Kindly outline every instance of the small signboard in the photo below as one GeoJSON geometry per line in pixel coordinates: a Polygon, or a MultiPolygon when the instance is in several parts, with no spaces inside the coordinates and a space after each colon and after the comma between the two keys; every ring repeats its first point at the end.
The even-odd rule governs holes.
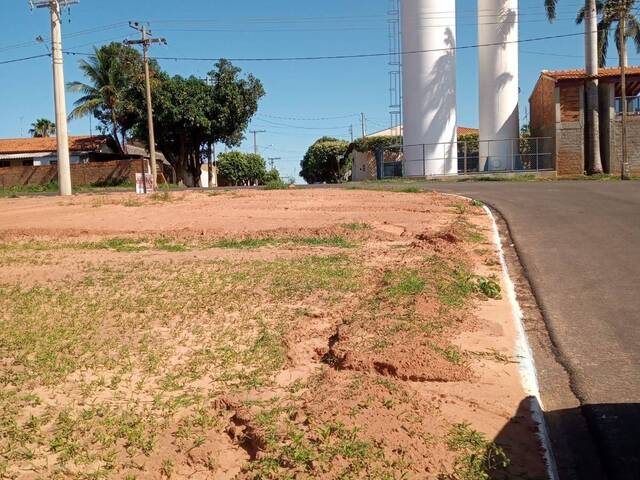
{"type": "Polygon", "coordinates": [[[136,173],[136,194],[152,193],[154,191],[153,186],[153,178],[151,174],[144,174],[144,178],[142,173],[136,173]]]}

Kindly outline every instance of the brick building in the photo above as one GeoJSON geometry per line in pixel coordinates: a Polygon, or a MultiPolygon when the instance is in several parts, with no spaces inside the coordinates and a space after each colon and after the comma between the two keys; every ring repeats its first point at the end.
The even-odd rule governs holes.
{"type": "MultiPolygon", "coordinates": [[[[106,184],[124,182],[135,183],[135,174],[142,172],[144,163],[147,172],[149,153],[145,147],[135,144],[127,145],[124,152],[111,136],[70,136],[69,143],[72,183],[78,185],[106,184]]],[[[0,139],[0,188],[33,185],[45,185],[57,179],[57,139],[53,138],[34,138],[0,139]]],[[[171,178],[172,170],[163,155],[158,153],[159,168],[166,178],[171,178]]]]}
{"type": "MultiPolygon", "coordinates": [[[[563,70],[561,71],[543,71],[530,98],[530,118],[531,136],[536,137],[548,137],[543,142],[544,151],[553,152],[557,173],[561,175],[579,175],[585,172],[585,85],[587,78],[584,70],[563,70]]],[[[601,154],[604,168],[607,173],[619,174],[622,160],[621,145],[621,81],[619,68],[604,68],[599,71],[600,117],[600,132],[601,154]]],[[[627,103],[629,112],[627,134],[628,156],[633,174],[640,174],[640,67],[628,67],[627,72],[627,103]]]]}

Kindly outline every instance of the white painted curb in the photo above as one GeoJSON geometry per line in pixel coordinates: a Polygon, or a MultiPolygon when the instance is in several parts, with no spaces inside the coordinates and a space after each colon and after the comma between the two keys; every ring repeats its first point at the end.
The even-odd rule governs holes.
{"type": "Polygon", "coordinates": [[[543,412],[543,407],[533,354],[524,329],[524,315],[518,302],[515,287],[509,273],[497,224],[494,215],[488,207],[484,206],[485,211],[492,221],[493,237],[499,256],[502,267],[504,283],[507,297],[511,305],[516,328],[516,348],[518,359],[518,365],[523,386],[526,394],[535,398],[538,402],[531,402],[531,409],[532,417],[539,427],[538,432],[544,453],[544,458],[547,465],[549,478],[555,480],[559,478],[546,423],[543,412]]]}
{"type": "MultiPolygon", "coordinates": [[[[537,402],[531,402],[531,416],[538,425],[538,434],[543,451],[544,459],[547,466],[549,480],[559,480],[556,463],[553,453],[546,423],[543,411],[543,407],[533,354],[526,335],[524,325],[524,314],[518,302],[514,284],[510,276],[496,220],[490,209],[485,204],[484,209],[492,222],[493,240],[498,252],[503,274],[506,295],[511,305],[516,331],[516,351],[518,359],[518,366],[523,387],[527,395],[535,398],[537,402]]],[[[458,197],[473,202],[471,198],[460,195],[438,192],[445,195],[458,197]]]]}

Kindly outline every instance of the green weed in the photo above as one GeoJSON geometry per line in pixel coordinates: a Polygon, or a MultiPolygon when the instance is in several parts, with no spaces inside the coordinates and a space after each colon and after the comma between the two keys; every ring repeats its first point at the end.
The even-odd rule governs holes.
{"type": "Polygon", "coordinates": [[[510,462],[504,451],[494,443],[489,441],[480,433],[472,429],[468,424],[463,423],[454,425],[450,430],[447,440],[447,445],[449,449],[457,454],[452,473],[440,475],[438,480],[490,480],[497,470],[507,468],[510,462]]]}

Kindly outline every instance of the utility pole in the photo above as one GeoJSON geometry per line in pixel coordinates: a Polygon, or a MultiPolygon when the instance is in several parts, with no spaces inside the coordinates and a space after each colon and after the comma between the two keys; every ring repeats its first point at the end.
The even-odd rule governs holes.
{"type": "Polygon", "coordinates": [[[353,125],[354,124],[350,125],[350,129],[349,129],[351,141],[352,144],[354,141],[354,129],[353,125]]]}
{"type": "Polygon", "coordinates": [[[249,132],[253,134],[254,144],[254,153],[257,154],[258,154],[257,134],[262,133],[266,133],[266,130],[252,130],[249,132]]]}
{"type": "Polygon", "coordinates": [[[363,140],[365,138],[367,134],[366,123],[366,118],[365,113],[361,113],[361,120],[362,132],[362,136],[363,140]]]}
{"type": "MultiPolygon", "coordinates": [[[[151,32],[143,25],[138,22],[130,22],[130,27],[140,32],[142,36],[140,40],[127,41],[123,42],[127,45],[142,45],[143,49],[143,58],[146,89],[147,117],[148,123],[150,159],[153,189],[157,189],[157,165],[153,113],[148,54],[149,47],[153,44],[161,44],[166,45],[167,41],[163,38],[150,38],[151,32]]],[[[143,172],[143,183],[147,180],[144,178],[145,172],[143,172]]]]}
{"type": "Polygon", "coordinates": [[[626,78],[626,18],[627,14],[625,2],[620,2],[619,21],[620,23],[619,28],[620,61],[621,73],[621,92],[622,114],[621,124],[622,130],[621,134],[622,148],[621,180],[630,180],[627,146],[627,111],[626,78]]]}
{"type": "Polygon", "coordinates": [[[52,48],[52,56],[56,126],[58,168],[58,179],[60,195],[65,196],[72,195],[71,173],[69,147],[67,118],[64,73],[62,45],[61,14],[63,8],[79,3],[79,0],[29,0],[31,8],[49,8],[51,16],[52,48]]]}
{"type": "Polygon", "coordinates": [[[272,170],[275,168],[275,162],[280,160],[283,158],[279,157],[271,157],[269,158],[268,159],[269,165],[272,170]]]}

